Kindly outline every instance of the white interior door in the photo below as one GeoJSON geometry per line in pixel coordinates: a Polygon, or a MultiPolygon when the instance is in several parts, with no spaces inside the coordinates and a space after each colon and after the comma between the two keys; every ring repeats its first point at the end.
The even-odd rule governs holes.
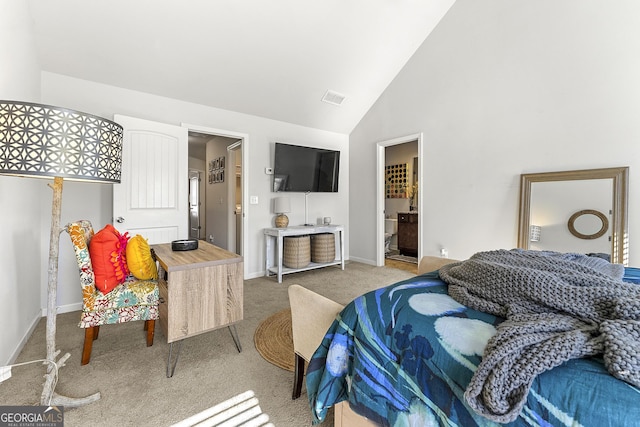
{"type": "Polygon", "coordinates": [[[121,183],[113,185],[113,214],[114,226],[122,233],[129,231],[130,236],[141,233],[151,244],[166,243],[174,240],[188,238],[188,130],[183,127],[154,122],[120,115],[114,115],[114,120],[124,127],[122,170],[121,183]]]}

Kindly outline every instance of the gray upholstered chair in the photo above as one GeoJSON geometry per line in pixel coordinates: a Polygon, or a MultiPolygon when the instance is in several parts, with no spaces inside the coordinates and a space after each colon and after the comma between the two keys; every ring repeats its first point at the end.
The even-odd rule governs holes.
{"type": "Polygon", "coordinates": [[[344,306],[299,285],[295,284],[289,286],[288,290],[292,319],[292,328],[295,359],[293,392],[292,399],[297,399],[301,394],[302,383],[305,369],[305,363],[309,361],[317,349],[336,316],[342,310],[344,306]]]}

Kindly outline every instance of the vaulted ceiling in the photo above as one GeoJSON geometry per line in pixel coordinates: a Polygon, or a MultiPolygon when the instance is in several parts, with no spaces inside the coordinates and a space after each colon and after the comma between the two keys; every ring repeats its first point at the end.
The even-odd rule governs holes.
{"type": "Polygon", "coordinates": [[[205,105],[341,133],[350,133],[456,0],[29,0],[42,70],[205,105]],[[328,89],[345,97],[340,106],[321,101],[328,89]]]}

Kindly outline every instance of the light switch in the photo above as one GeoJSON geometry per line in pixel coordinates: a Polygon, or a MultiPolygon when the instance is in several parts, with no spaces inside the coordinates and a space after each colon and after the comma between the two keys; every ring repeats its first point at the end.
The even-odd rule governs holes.
{"type": "Polygon", "coordinates": [[[250,204],[258,204],[258,196],[250,196],[250,204]]]}

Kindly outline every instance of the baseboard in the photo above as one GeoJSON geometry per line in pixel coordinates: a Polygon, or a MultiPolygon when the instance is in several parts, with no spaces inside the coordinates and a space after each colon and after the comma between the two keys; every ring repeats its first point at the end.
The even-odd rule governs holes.
{"type": "Polygon", "coordinates": [[[351,256],[349,259],[352,261],[353,261],[374,266],[377,266],[376,262],[372,260],[356,257],[351,256]]]}
{"type": "MultiPolygon", "coordinates": [[[[42,317],[46,317],[47,308],[42,308],[39,316],[35,316],[23,336],[14,350],[11,354],[8,361],[1,366],[13,364],[26,344],[26,343],[31,336],[35,329],[38,323],[42,317]]],[[[70,304],[63,306],[58,307],[58,314],[66,313],[81,310],[82,306],[81,302],[78,303],[70,304]]]]}
{"type": "MultiPolygon", "coordinates": [[[[82,308],[82,302],[78,302],[78,303],[69,304],[62,306],[58,306],[57,313],[57,314],[61,314],[76,311],[80,311],[82,308]]],[[[46,308],[42,308],[42,312],[41,316],[45,318],[47,314],[47,310],[46,308]]]]}
{"type": "Polygon", "coordinates": [[[1,366],[14,364],[21,351],[22,351],[28,340],[31,336],[35,329],[38,323],[41,318],[40,316],[35,316],[30,325],[26,331],[24,335],[14,350],[11,354],[8,361],[1,366]]]}
{"type": "Polygon", "coordinates": [[[265,271],[261,271],[261,272],[250,273],[246,276],[244,278],[245,280],[252,279],[265,276],[265,271]]]}

